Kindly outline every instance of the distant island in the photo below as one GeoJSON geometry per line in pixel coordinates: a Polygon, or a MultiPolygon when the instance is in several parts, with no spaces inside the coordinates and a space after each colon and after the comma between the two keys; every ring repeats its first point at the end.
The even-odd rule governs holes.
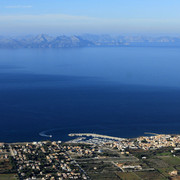
{"type": "Polygon", "coordinates": [[[0,36],[0,48],[64,48],[85,47],[180,47],[180,37],[172,37],[168,36],[158,37],[132,36],[122,36],[100,35],[96,35],[90,34],[78,35],[68,36],[62,35],[56,36],[52,36],[44,34],[41,34],[37,35],[32,35],[17,37],[8,37],[0,36]]]}

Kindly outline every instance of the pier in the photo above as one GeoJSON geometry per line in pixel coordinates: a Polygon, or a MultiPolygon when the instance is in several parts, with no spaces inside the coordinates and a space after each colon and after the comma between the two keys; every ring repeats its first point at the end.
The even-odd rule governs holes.
{"type": "Polygon", "coordinates": [[[116,140],[121,141],[126,139],[124,138],[122,138],[110,136],[97,134],[89,133],[70,133],[72,134],[68,134],[68,136],[73,136],[71,137],[76,136],[80,136],[95,137],[102,138],[116,140]]]}

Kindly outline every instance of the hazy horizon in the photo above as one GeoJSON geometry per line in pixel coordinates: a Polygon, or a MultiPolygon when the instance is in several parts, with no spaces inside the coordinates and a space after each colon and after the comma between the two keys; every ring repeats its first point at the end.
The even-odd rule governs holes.
{"type": "Polygon", "coordinates": [[[146,38],[150,37],[155,38],[166,37],[179,38],[180,36],[180,34],[160,34],[156,33],[158,34],[140,33],[141,34],[135,33],[116,33],[118,34],[108,33],[78,33],[48,33],[41,32],[39,33],[29,33],[13,34],[0,34],[0,37],[11,37],[9,38],[16,37],[23,37],[34,36],[45,35],[53,37],[64,36],[82,36],[86,35],[103,36],[120,37],[120,36],[125,37],[125,36],[130,37],[148,37],[146,38]]]}
{"type": "Polygon", "coordinates": [[[164,35],[169,35],[173,36],[180,35],[179,31],[180,29],[180,24],[179,20],[180,16],[179,10],[180,2],[176,0],[172,1],[167,0],[151,1],[147,1],[137,0],[133,2],[129,0],[125,1],[119,0],[114,0],[113,3],[108,0],[101,0],[97,1],[93,0],[85,0],[87,1],[79,0],[75,1],[71,0],[54,0],[53,3],[48,0],[41,0],[37,1],[33,0],[25,1],[21,0],[17,1],[9,0],[1,2],[0,11],[0,20],[1,26],[0,31],[0,35],[11,35],[40,34],[42,33],[55,35],[60,34],[68,34],[66,35],[87,33],[94,34],[129,34],[164,35]]]}

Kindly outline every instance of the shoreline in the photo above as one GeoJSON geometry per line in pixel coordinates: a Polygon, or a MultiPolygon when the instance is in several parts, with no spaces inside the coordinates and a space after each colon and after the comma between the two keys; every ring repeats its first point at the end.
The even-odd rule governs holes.
{"type": "Polygon", "coordinates": [[[65,143],[77,138],[78,137],[82,137],[95,138],[110,139],[108,140],[120,141],[132,139],[143,137],[149,137],[153,136],[166,135],[176,136],[180,135],[180,134],[174,134],[176,133],[171,134],[159,133],[148,132],[144,132],[144,136],[143,135],[129,138],[124,138],[111,136],[99,134],[91,133],[69,133],[68,136],[73,138],[70,140],[66,140],[64,141],[59,139],[59,140],[52,139],[53,137],[52,135],[50,136],[51,135],[43,136],[49,138],[45,140],[45,139],[34,141],[24,141],[8,142],[3,141],[1,142],[0,140],[0,144],[4,143],[5,144],[24,144],[31,143],[44,142],[49,141],[53,142],[53,141],[57,142],[60,141],[65,143]]]}

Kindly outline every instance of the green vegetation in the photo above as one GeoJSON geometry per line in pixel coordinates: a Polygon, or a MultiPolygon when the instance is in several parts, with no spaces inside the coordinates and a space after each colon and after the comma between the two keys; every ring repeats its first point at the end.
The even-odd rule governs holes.
{"type": "Polygon", "coordinates": [[[166,157],[162,157],[160,158],[168,164],[172,166],[179,165],[180,165],[180,158],[179,157],[175,157],[170,156],[166,157]]]}
{"type": "Polygon", "coordinates": [[[117,172],[116,174],[121,178],[119,179],[126,180],[141,180],[141,178],[137,176],[134,172],[125,173],[121,172],[117,172]]]}
{"type": "Polygon", "coordinates": [[[158,153],[155,155],[160,156],[172,156],[172,153],[170,152],[161,152],[163,153],[158,153]]]}
{"type": "Polygon", "coordinates": [[[161,148],[161,149],[145,151],[140,149],[141,150],[130,150],[131,153],[135,156],[139,158],[139,164],[145,164],[148,166],[146,167],[144,166],[145,169],[152,168],[156,169],[153,171],[149,171],[135,172],[135,174],[144,180],[161,180],[170,179],[171,177],[169,173],[176,170],[180,173],[180,158],[179,156],[175,156],[175,158],[171,152],[172,148],[161,148]],[[143,156],[147,157],[145,158],[147,159],[142,159],[143,156]]]}
{"type": "Polygon", "coordinates": [[[172,167],[167,167],[169,168],[159,168],[158,170],[163,176],[168,177],[169,177],[169,172],[176,170],[172,167]]]}
{"type": "Polygon", "coordinates": [[[0,163],[0,172],[1,174],[12,173],[16,172],[16,169],[12,169],[15,167],[14,164],[12,166],[11,160],[10,162],[7,158],[6,160],[1,160],[0,163]]]}
{"type": "Polygon", "coordinates": [[[9,161],[12,167],[11,166],[11,171],[14,172],[16,172],[16,162],[12,156],[10,156],[9,159],[9,161]]]}
{"type": "Polygon", "coordinates": [[[90,172],[89,176],[92,178],[90,179],[97,180],[119,180],[118,176],[114,173],[112,172],[106,172],[102,173],[98,173],[94,174],[95,173],[91,174],[90,172]]]}
{"type": "MultiPolygon", "coordinates": [[[[63,146],[54,142],[43,143],[22,145],[12,145],[12,148],[18,152],[16,156],[12,157],[6,157],[0,161],[0,180],[14,180],[18,179],[16,173],[17,172],[21,172],[18,174],[20,178],[25,179],[31,177],[35,177],[41,179],[47,175],[50,174],[52,178],[64,177],[63,173],[68,177],[77,176],[82,179],[83,171],[80,171],[79,166],[84,170],[91,179],[96,180],[114,180],[118,179],[125,180],[163,180],[172,179],[174,174],[177,178],[177,173],[180,174],[180,156],[176,155],[175,157],[175,151],[170,151],[173,149],[168,147],[155,150],[131,149],[126,149],[123,155],[118,149],[108,145],[99,146],[97,145],[75,144],[63,144],[63,146]],[[23,160],[24,162],[19,165],[18,162],[22,162],[23,160]],[[72,175],[68,173],[72,171],[72,175]],[[78,166],[74,163],[77,162],[78,166]],[[125,155],[127,152],[128,156],[125,155]]],[[[6,152],[8,155],[10,154],[6,152]]]]}
{"type": "Polygon", "coordinates": [[[98,160],[87,160],[86,162],[79,160],[77,160],[79,164],[88,174],[91,178],[91,179],[100,180],[109,179],[109,180],[113,179],[114,180],[119,179],[117,175],[116,174],[119,170],[118,168],[114,166],[111,162],[106,162],[98,160]]]}
{"type": "Polygon", "coordinates": [[[17,179],[17,174],[0,174],[0,180],[17,180],[18,178],[17,179]]]}
{"type": "Polygon", "coordinates": [[[159,173],[160,172],[154,171],[149,171],[145,172],[136,172],[136,175],[140,177],[140,179],[147,180],[164,180],[168,179],[166,178],[159,173]]]}
{"type": "Polygon", "coordinates": [[[145,156],[145,157],[150,158],[152,158],[156,156],[171,155],[171,152],[169,152],[173,149],[170,147],[166,147],[164,148],[159,149],[155,150],[148,150],[148,151],[140,149],[135,150],[129,149],[128,151],[135,156],[140,159],[145,156]]]}

